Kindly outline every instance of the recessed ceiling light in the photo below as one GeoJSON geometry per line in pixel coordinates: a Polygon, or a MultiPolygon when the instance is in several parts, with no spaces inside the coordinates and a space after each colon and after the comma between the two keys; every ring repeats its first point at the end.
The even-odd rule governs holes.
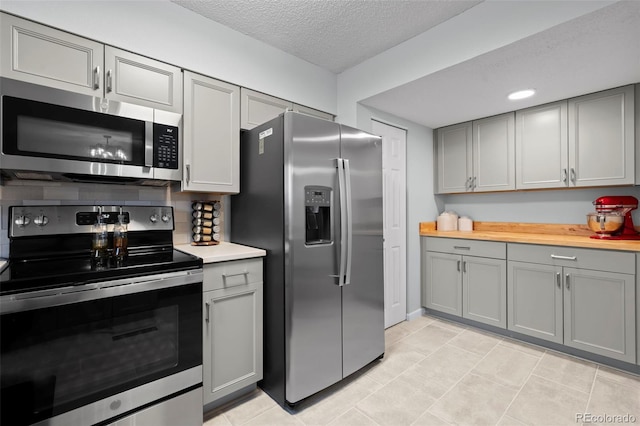
{"type": "Polygon", "coordinates": [[[522,99],[527,98],[534,95],[536,90],[532,89],[527,89],[525,90],[524,90],[513,92],[508,95],[508,99],[513,100],[518,100],[522,99]]]}

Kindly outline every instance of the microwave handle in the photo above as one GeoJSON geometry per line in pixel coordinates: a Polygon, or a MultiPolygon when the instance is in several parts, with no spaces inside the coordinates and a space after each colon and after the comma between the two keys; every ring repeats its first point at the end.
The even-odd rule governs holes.
{"type": "Polygon", "coordinates": [[[144,162],[144,166],[149,167],[153,167],[154,142],[153,126],[153,122],[146,121],[145,124],[145,145],[144,162]]]}

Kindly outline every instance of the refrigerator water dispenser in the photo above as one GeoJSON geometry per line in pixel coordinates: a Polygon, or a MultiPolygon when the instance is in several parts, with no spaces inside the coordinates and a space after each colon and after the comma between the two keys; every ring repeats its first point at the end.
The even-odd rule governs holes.
{"type": "Polygon", "coordinates": [[[331,244],[331,188],[318,186],[305,186],[305,225],[306,233],[305,241],[306,245],[331,244]]]}

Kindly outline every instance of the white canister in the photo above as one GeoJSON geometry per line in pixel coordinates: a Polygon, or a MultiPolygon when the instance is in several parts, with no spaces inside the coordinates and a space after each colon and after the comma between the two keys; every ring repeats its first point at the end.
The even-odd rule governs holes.
{"type": "Polygon", "coordinates": [[[458,230],[461,231],[472,231],[473,229],[473,222],[469,217],[463,216],[458,219],[458,230]]]}
{"type": "Polygon", "coordinates": [[[453,231],[457,230],[457,215],[453,214],[449,212],[443,212],[437,219],[437,231],[453,231]]]}

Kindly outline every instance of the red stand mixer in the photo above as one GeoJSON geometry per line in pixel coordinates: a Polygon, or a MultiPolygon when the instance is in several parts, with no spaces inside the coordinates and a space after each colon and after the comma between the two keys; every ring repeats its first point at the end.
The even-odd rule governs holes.
{"type": "Polygon", "coordinates": [[[635,229],[631,214],[632,211],[638,208],[638,199],[632,196],[604,196],[596,199],[593,203],[595,207],[596,212],[587,214],[587,223],[590,229],[596,233],[590,238],[617,240],[640,240],[640,234],[635,229]]]}

